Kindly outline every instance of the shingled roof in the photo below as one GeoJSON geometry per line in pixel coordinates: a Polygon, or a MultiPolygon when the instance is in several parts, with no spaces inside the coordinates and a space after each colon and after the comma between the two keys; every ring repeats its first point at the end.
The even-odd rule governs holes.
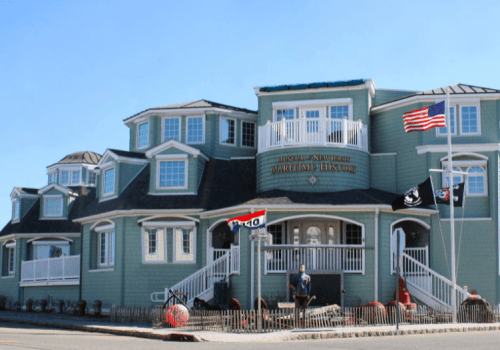
{"type": "Polygon", "coordinates": [[[291,90],[317,89],[322,88],[340,87],[362,85],[365,83],[365,79],[356,79],[354,80],[327,82],[304,83],[300,84],[291,84],[272,86],[265,86],[259,88],[259,92],[271,92],[291,90]]]}
{"type": "Polygon", "coordinates": [[[48,166],[49,167],[59,164],[89,164],[94,165],[98,164],[102,156],[96,152],[86,151],[79,151],[68,155],[63,158],[58,162],[48,166]]]}

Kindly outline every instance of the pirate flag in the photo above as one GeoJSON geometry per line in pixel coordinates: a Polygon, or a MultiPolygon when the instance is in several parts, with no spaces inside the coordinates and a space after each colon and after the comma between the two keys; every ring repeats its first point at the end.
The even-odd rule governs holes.
{"type": "MultiPolygon", "coordinates": [[[[465,183],[461,183],[453,185],[454,205],[456,207],[461,207],[463,206],[464,184],[465,183]]],[[[450,205],[450,192],[448,187],[437,190],[435,193],[435,198],[437,203],[440,204],[446,204],[450,205]]]]}
{"type": "Polygon", "coordinates": [[[393,211],[410,208],[421,207],[434,204],[434,195],[432,187],[430,177],[427,180],[420,184],[412,188],[407,191],[401,196],[395,199],[391,204],[393,211]]]}

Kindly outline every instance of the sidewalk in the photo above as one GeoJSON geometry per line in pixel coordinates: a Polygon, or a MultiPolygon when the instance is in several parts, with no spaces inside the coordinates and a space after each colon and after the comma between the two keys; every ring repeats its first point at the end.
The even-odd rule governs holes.
{"type": "Polygon", "coordinates": [[[330,328],[299,330],[288,330],[269,333],[262,333],[244,334],[195,330],[194,331],[170,328],[166,329],[154,329],[150,326],[143,325],[137,326],[107,323],[106,318],[98,319],[87,317],[81,317],[56,314],[25,312],[0,311],[0,322],[5,322],[81,331],[105,333],[154,339],[177,341],[201,341],[224,342],[262,342],[342,338],[369,337],[439,333],[500,330],[500,323],[462,324],[405,325],[401,326],[397,331],[395,326],[381,326],[334,328],[330,328]]]}

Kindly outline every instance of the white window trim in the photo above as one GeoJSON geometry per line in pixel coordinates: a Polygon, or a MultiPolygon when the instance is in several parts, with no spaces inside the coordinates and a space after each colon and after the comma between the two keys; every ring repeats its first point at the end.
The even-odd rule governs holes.
{"type": "Polygon", "coordinates": [[[20,221],[21,211],[21,206],[20,199],[17,199],[12,201],[12,217],[11,221],[14,222],[18,222],[20,221]],[[19,211],[17,216],[15,216],[16,214],[16,205],[19,205],[19,211]]]}
{"type": "Polygon", "coordinates": [[[104,232],[96,232],[98,242],[97,243],[97,260],[98,266],[102,267],[103,266],[107,267],[108,266],[113,266],[115,265],[116,255],[116,233],[115,231],[106,231],[104,232]],[[108,254],[107,261],[103,263],[101,263],[101,235],[104,234],[109,235],[108,242],[108,254]],[[115,251],[113,253],[113,262],[110,262],[111,254],[110,256],[111,250],[114,247],[115,251]],[[113,247],[112,246],[111,241],[113,235],[114,233],[115,239],[115,246],[113,247]]]}
{"type": "Polygon", "coordinates": [[[237,142],[237,134],[238,136],[237,127],[237,119],[224,116],[220,116],[219,121],[219,144],[223,146],[236,147],[238,143],[237,142]],[[227,143],[222,142],[222,120],[224,119],[230,120],[234,121],[234,142],[233,144],[227,143]]]}
{"type": "Polygon", "coordinates": [[[136,125],[136,149],[144,149],[149,147],[150,146],[150,142],[151,126],[149,118],[148,119],[137,124],[136,125]],[[139,146],[140,138],[140,126],[145,124],[149,124],[148,125],[147,144],[143,146],[139,146]]]}
{"type": "MultiPolygon", "coordinates": [[[[454,109],[454,115],[453,120],[455,127],[455,131],[450,135],[455,136],[457,135],[458,126],[457,121],[457,106],[455,105],[453,105],[449,107],[454,109]]],[[[441,128],[440,127],[436,127],[436,136],[439,137],[447,137],[448,133],[440,133],[441,128]]],[[[440,100],[439,102],[435,102],[437,103],[441,102],[440,100]]]]}
{"type": "Polygon", "coordinates": [[[178,119],[179,123],[179,137],[181,140],[176,140],[180,142],[182,141],[182,118],[179,116],[177,117],[162,117],[161,128],[161,137],[162,143],[167,141],[169,141],[165,139],[165,120],[168,119],[178,119]]]}
{"type": "Polygon", "coordinates": [[[101,196],[104,197],[108,197],[116,194],[116,178],[117,174],[115,165],[105,168],[101,169],[102,178],[101,179],[101,196]],[[105,189],[106,171],[107,171],[114,168],[114,172],[113,191],[112,191],[105,193],[105,189]]]}
{"type": "MultiPolygon", "coordinates": [[[[141,229],[141,235],[142,257],[142,264],[168,264],[167,243],[167,226],[163,226],[155,225],[157,226],[147,225],[143,225],[141,229]],[[164,255],[163,259],[159,260],[147,261],[146,258],[147,254],[152,256],[157,255],[157,253],[153,254],[146,252],[146,246],[147,248],[146,240],[150,240],[146,230],[157,230],[157,243],[158,241],[158,230],[161,230],[163,237],[163,243],[164,255]]],[[[157,250],[158,248],[158,242],[157,244],[157,250]]]]}
{"type": "Polygon", "coordinates": [[[44,246],[48,245],[52,246],[53,245],[67,245],[71,244],[67,241],[32,241],[32,245],[35,246],[46,245],[44,246]]]}
{"type": "Polygon", "coordinates": [[[43,217],[47,218],[58,217],[62,217],[63,215],[64,210],[63,209],[63,196],[61,195],[45,195],[43,196],[44,204],[44,210],[43,217]],[[47,207],[47,199],[59,199],[60,201],[60,209],[59,213],[50,215],[46,213],[47,207]]]}
{"type": "Polygon", "coordinates": [[[293,107],[294,108],[274,108],[273,111],[273,122],[281,121],[282,120],[278,120],[277,113],[278,110],[286,110],[293,109],[294,111],[294,118],[288,120],[296,120],[298,119],[298,115],[297,108],[293,107]]]}
{"type": "Polygon", "coordinates": [[[240,147],[249,149],[253,149],[257,148],[257,141],[256,137],[257,131],[257,123],[249,121],[243,120],[242,119],[241,124],[240,147]],[[243,145],[243,123],[255,124],[254,125],[254,146],[249,146],[243,145]]]}
{"type": "MultiPolygon", "coordinates": [[[[339,106],[343,106],[347,105],[348,107],[348,115],[347,120],[352,121],[353,119],[353,106],[352,99],[348,99],[351,101],[340,103],[341,102],[329,104],[326,106],[327,114],[327,118],[331,118],[331,107],[339,106]]],[[[335,119],[340,120],[344,119],[342,118],[340,119],[336,118],[335,119]]]]}
{"type": "Polygon", "coordinates": [[[205,115],[201,115],[197,116],[192,116],[186,117],[186,144],[205,144],[206,123],[206,120],[205,115]],[[189,139],[188,135],[189,131],[189,119],[194,119],[196,118],[202,118],[202,141],[198,142],[189,142],[189,139]]]}
{"type": "Polygon", "coordinates": [[[484,179],[484,186],[485,192],[481,194],[473,193],[469,193],[469,176],[467,176],[467,181],[465,187],[466,196],[475,197],[488,197],[488,171],[486,166],[475,165],[471,165],[467,168],[467,172],[473,167],[478,167],[482,168],[484,172],[482,176],[484,179]]]}
{"type": "MultiPolygon", "coordinates": [[[[178,264],[195,264],[196,262],[197,249],[196,244],[197,230],[196,226],[192,225],[188,226],[177,226],[173,227],[173,263],[178,264]],[[193,259],[191,260],[177,260],[177,246],[176,229],[192,229],[193,241],[193,252],[188,254],[181,253],[183,254],[180,255],[193,255],[193,259]]],[[[181,245],[182,243],[182,236],[181,238],[181,245]]],[[[182,245],[181,248],[182,250],[182,245]]]]}
{"type": "Polygon", "coordinates": [[[82,167],[77,167],[71,166],[73,167],[62,167],[55,170],[54,172],[57,172],[58,174],[57,182],[53,182],[56,184],[64,186],[78,186],[82,184],[83,182],[83,171],[82,167]],[[70,183],[66,184],[61,183],[62,176],[61,176],[63,171],[67,171],[69,174],[68,178],[69,182],[70,183]],[[73,176],[73,171],[80,171],[79,181],[78,183],[74,183],[72,182],[73,176]]]}
{"type": "Polygon", "coordinates": [[[71,184],[71,178],[72,170],[68,169],[61,169],[60,168],[58,176],[58,181],[60,185],[66,186],[70,186],[71,184]],[[68,183],[62,183],[62,173],[64,172],[68,172],[68,183]]]}
{"type": "Polygon", "coordinates": [[[480,136],[481,134],[481,116],[480,103],[478,102],[476,103],[466,103],[458,105],[459,116],[460,126],[460,134],[463,136],[480,136]],[[464,133],[462,129],[462,107],[476,107],[477,109],[477,115],[478,131],[475,133],[464,133]]]}
{"type": "Polygon", "coordinates": [[[169,190],[188,189],[188,183],[189,163],[186,155],[180,155],[183,157],[179,157],[179,155],[165,155],[165,157],[157,157],[156,166],[156,189],[161,190],[169,190]],[[178,186],[164,187],[160,186],[160,163],[167,161],[184,161],[185,167],[184,186],[178,186]]]}
{"type": "Polygon", "coordinates": [[[327,107],[325,106],[319,106],[315,107],[313,106],[309,107],[303,107],[299,108],[299,118],[302,118],[312,120],[317,119],[317,120],[326,118],[326,113],[327,107]],[[307,111],[318,111],[319,109],[319,118],[306,118],[305,115],[307,111]]]}

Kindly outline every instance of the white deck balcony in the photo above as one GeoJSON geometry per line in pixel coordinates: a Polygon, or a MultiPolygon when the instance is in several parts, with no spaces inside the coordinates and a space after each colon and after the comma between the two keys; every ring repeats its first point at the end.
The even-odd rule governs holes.
{"type": "Polygon", "coordinates": [[[342,119],[318,118],[301,118],[292,120],[283,120],[276,122],[269,122],[265,125],[259,127],[258,132],[258,152],[260,153],[269,150],[283,147],[312,146],[310,145],[341,147],[346,147],[368,151],[368,135],[367,126],[363,125],[361,121],[351,121],[346,118],[342,119]]]}
{"type": "Polygon", "coordinates": [[[364,274],[365,268],[365,247],[357,245],[268,245],[263,248],[265,256],[265,263],[264,265],[265,273],[285,273],[289,270],[298,270],[300,264],[304,263],[307,271],[343,270],[346,273],[360,273],[364,274]]]}
{"type": "Polygon", "coordinates": [[[41,285],[78,285],[80,282],[80,255],[43,259],[28,261],[22,261],[21,266],[21,277],[20,286],[41,285]]]}

